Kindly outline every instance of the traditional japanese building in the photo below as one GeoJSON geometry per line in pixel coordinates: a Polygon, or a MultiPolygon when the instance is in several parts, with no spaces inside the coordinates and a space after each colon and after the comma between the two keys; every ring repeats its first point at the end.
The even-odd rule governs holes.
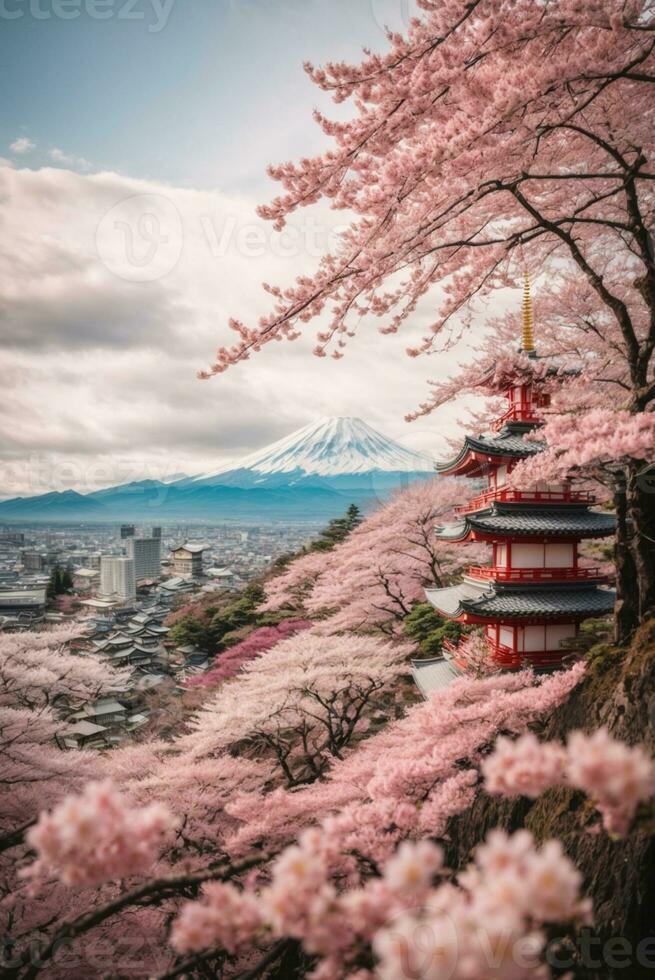
{"type": "MultiPolygon", "coordinates": [[[[567,642],[574,638],[583,619],[612,612],[615,597],[600,569],[579,562],[579,547],[581,540],[608,536],[614,532],[614,517],[589,509],[596,499],[590,493],[573,489],[571,483],[539,484],[532,490],[517,490],[508,485],[508,476],[519,461],[545,449],[543,441],[523,441],[523,436],[543,424],[540,413],[550,402],[543,381],[526,381],[524,375],[506,388],[508,407],[488,435],[468,436],[456,457],[436,466],[441,475],[487,479],[487,488],[457,510],[457,522],[436,528],[437,538],[452,542],[484,541],[492,549],[489,565],[469,567],[461,584],[425,592],[430,603],[443,617],[483,627],[489,646],[489,656],[497,665],[512,669],[528,663],[538,668],[556,667],[565,655],[567,642]]],[[[523,331],[521,352],[536,360],[529,285],[526,279],[523,307],[523,331]]],[[[456,648],[451,651],[452,665],[457,666],[456,648]]]]}

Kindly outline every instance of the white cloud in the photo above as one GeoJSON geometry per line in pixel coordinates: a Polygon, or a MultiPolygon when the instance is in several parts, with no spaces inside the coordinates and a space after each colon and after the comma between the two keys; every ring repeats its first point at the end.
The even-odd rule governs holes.
{"type": "Polygon", "coordinates": [[[66,153],[59,148],[55,147],[49,150],[49,156],[54,162],[84,170],[91,169],[91,164],[85,157],[78,157],[66,153]]]}
{"type": "Polygon", "coordinates": [[[10,144],[10,150],[16,154],[24,154],[33,150],[37,145],[25,135],[24,137],[20,137],[10,144]]]}
{"type": "Polygon", "coordinates": [[[375,324],[364,325],[340,362],[312,357],[315,325],[296,343],[271,344],[249,361],[208,382],[198,382],[196,372],[210,363],[216,346],[234,342],[226,321],[233,314],[251,324],[270,308],[270,297],[259,287],[262,281],[284,284],[314,268],[331,228],[343,221],[343,215],[317,210],[296,215],[290,232],[283,240],[255,215],[255,201],[212,191],[181,188],[106,172],[87,175],[61,168],[21,169],[0,166],[0,195],[4,202],[4,245],[0,247],[0,314],[5,352],[0,391],[0,496],[74,487],[84,491],[145,476],[163,478],[177,472],[202,472],[260,447],[321,415],[358,415],[413,449],[435,452],[455,430],[461,410],[448,407],[435,417],[407,426],[402,417],[425,397],[427,377],[443,377],[462,354],[414,360],[403,355],[430,321],[430,298],[405,334],[381,338],[375,324]]]}

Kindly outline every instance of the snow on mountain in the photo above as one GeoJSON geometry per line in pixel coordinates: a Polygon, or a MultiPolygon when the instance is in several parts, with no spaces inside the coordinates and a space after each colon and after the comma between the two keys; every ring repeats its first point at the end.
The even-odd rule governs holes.
{"type": "Polygon", "coordinates": [[[346,417],[328,417],[309,424],[286,437],[219,470],[196,477],[193,482],[219,481],[220,477],[230,472],[246,470],[264,474],[302,473],[309,476],[330,477],[346,474],[363,474],[375,471],[402,473],[434,473],[434,462],[428,456],[411,451],[381,434],[361,419],[346,417]]]}

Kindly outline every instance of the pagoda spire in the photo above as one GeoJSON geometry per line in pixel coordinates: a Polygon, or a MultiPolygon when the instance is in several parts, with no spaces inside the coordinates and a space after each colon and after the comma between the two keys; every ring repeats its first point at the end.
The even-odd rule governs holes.
{"type": "Polygon", "coordinates": [[[534,342],[533,325],[533,312],[530,288],[530,282],[527,270],[524,273],[524,280],[522,310],[522,334],[521,351],[531,356],[536,356],[536,350],[534,342]]]}

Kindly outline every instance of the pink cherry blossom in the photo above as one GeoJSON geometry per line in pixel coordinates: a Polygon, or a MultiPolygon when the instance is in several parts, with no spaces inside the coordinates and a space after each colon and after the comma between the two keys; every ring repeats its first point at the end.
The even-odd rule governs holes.
{"type": "Polygon", "coordinates": [[[584,791],[593,799],[602,816],[604,826],[609,833],[622,835],[627,832],[640,803],[649,799],[655,794],[655,764],[641,746],[631,747],[612,738],[606,730],[602,728],[590,735],[580,732],[573,732],[567,739],[567,776],[569,784],[584,791]]]}
{"type": "Polygon", "coordinates": [[[579,730],[570,734],[565,747],[556,742],[540,742],[530,732],[514,740],[503,737],[498,739],[493,752],[481,765],[488,793],[504,796],[524,795],[535,798],[550,787],[567,785],[584,791],[593,799],[608,832],[621,836],[628,831],[640,803],[650,799],[655,793],[655,763],[641,746],[632,747],[612,738],[604,727],[589,735],[579,730]]]}
{"type": "Polygon", "coordinates": [[[527,733],[514,740],[502,736],[497,739],[493,753],[482,763],[482,773],[484,777],[486,789],[490,793],[503,796],[521,795],[535,798],[549,788],[563,782],[566,769],[566,753],[561,745],[550,742],[541,742],[531,733],[527,733]]]}
{"type": "Polygon", "coordinates": [[[70,886],[88,886],[138,873],[151,867],[177,824],[167,808],[158,802],[138,809],[131,807],[110,782],[90,783],[80,795],[67,797],[50,813],[43,813],[34,827],[28,831],[27,841],[37,853],[37,860],[26,870],[30,877],[55,877],[70,886]]]}
{"type": "Polygon", "coordinates": [[[246,891],[237,889],[232,883],[208,882],[202,886],[202,900],[186,902],[174,923],[171,935],[171,943],[178,953],[191,953],[219,945],[232,955],[247,944],[251,943],[261,924],[261,914],[256,897],[246,891]]]}

